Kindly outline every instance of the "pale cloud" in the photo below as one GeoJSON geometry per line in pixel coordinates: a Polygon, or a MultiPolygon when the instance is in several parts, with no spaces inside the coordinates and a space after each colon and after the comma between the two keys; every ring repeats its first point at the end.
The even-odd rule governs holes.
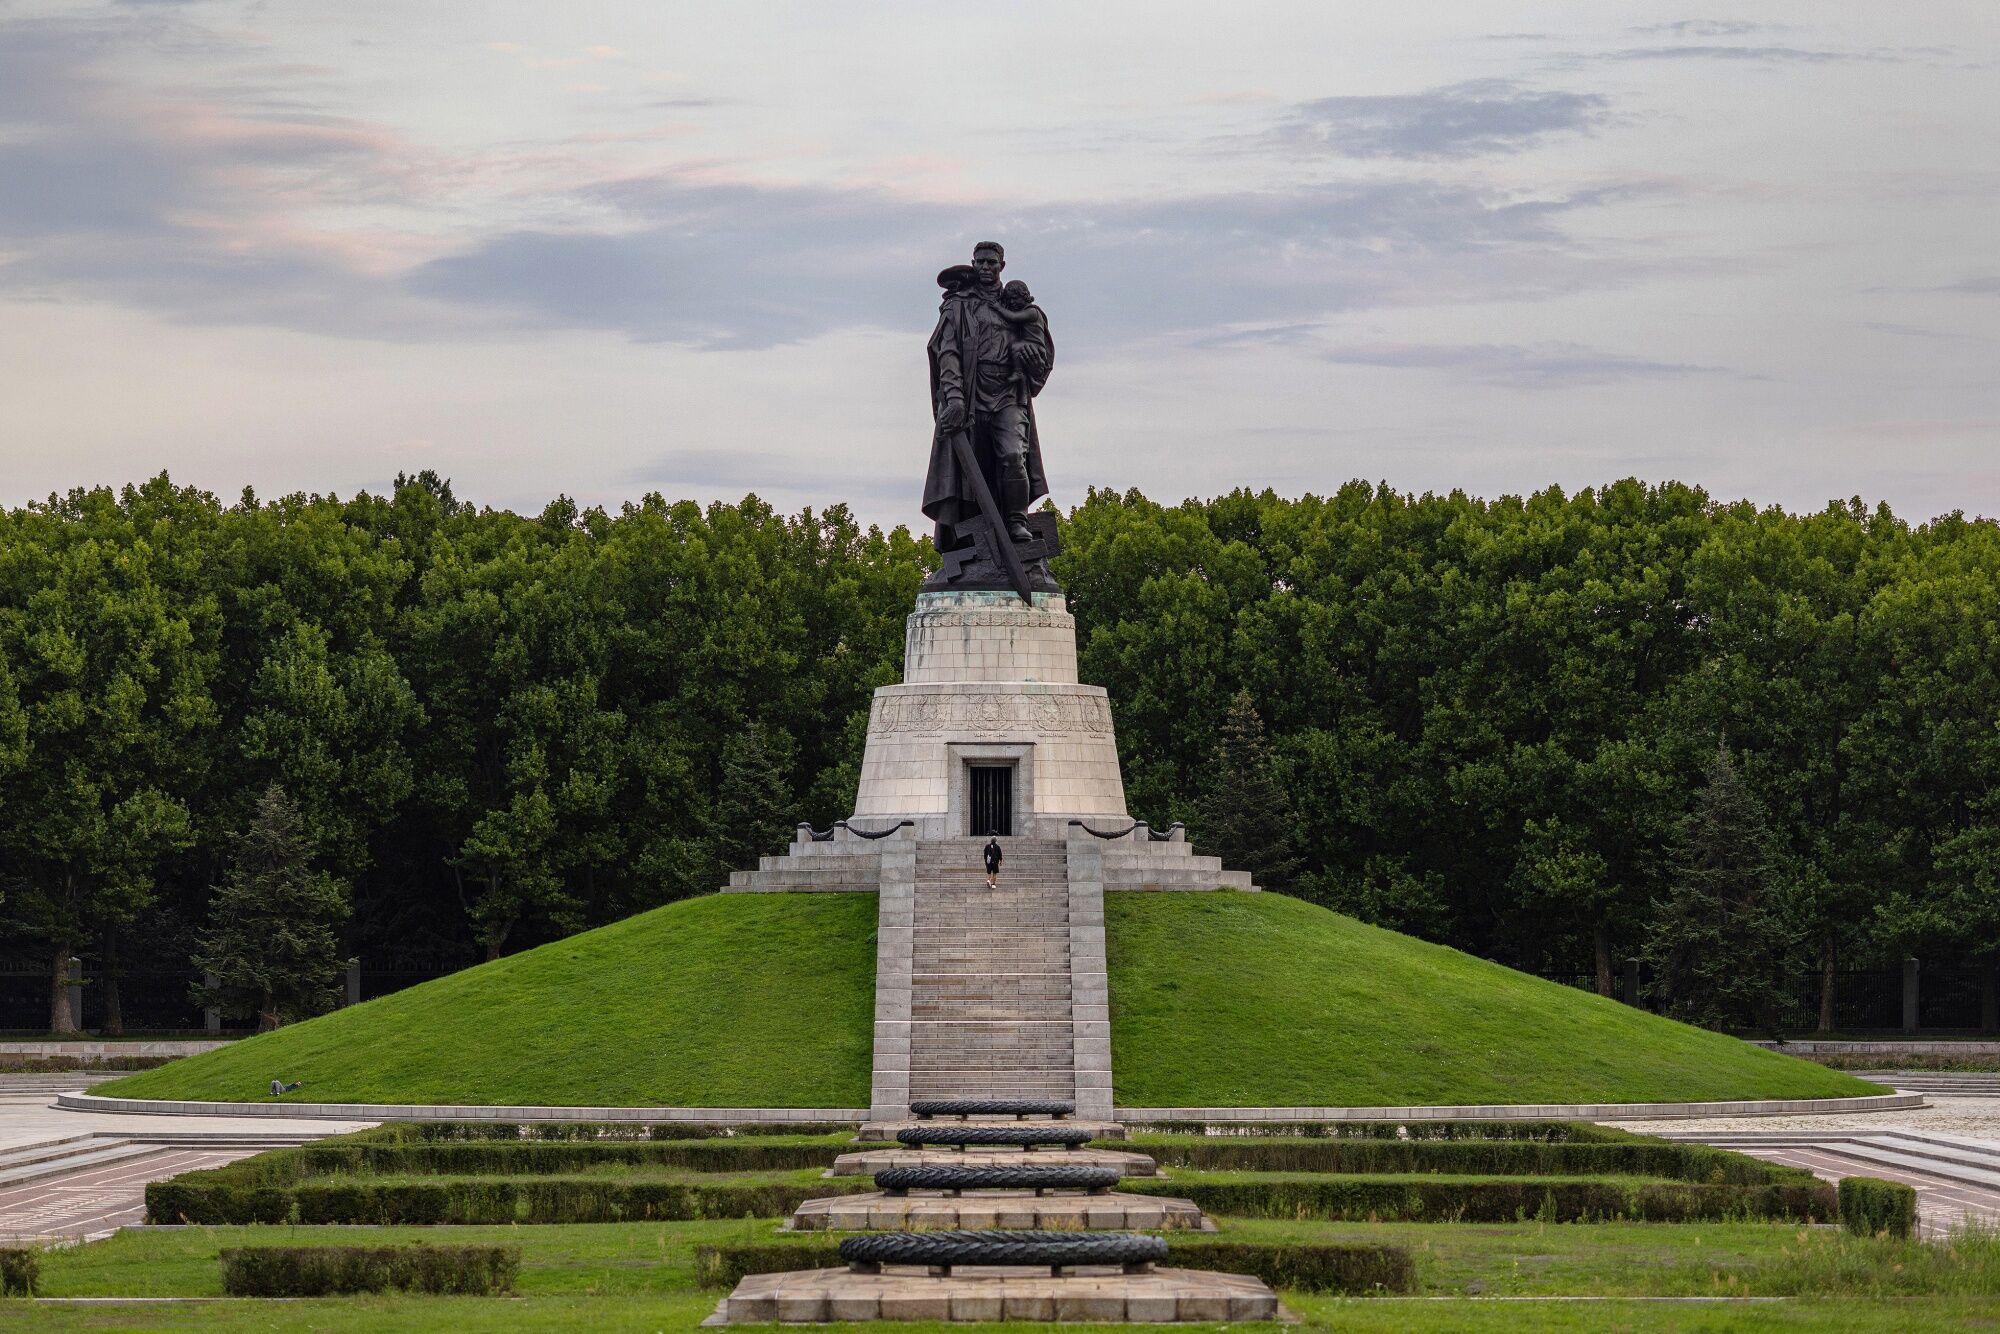
{"type": "Polygon", "coordinates": [[[1337,364],[1443,372],[1456,375],[1468,375],[1485,382],[1514,388],[1547,390],[1608,384],[1625,380],[1728,374],[1725,368],[1664,361],[1609,352],[1578,345],[1557,343],[1536,345],[1454,345],[1380,344],[1327,348],[1318,355],[1337,364]]]}
{"type": "Polygon", "coordinates": [[[1456,159],[1524,151],[1556,134],[1588,132],[1607,121],[1609,100],[1600,94],[1534,89],[1506,79],[1485,79],[1446,86],[1412,94],[1330,97],[1296,106],[1273,134],[1276,140],[1292,148],[1318,150],[1354,158],[1456,159]]]}

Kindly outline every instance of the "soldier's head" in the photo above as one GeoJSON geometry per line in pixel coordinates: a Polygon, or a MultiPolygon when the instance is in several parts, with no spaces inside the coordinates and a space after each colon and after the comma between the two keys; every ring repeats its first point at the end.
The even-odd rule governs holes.
{"type": "Polygon", "coordinates": [[[981,287],[991,289],[998,286],[1000,274],[1005,267],[1004,248],[997,242],[983,241],[976,244],[973,254],[973,266],[978,272],[981,287]]]}

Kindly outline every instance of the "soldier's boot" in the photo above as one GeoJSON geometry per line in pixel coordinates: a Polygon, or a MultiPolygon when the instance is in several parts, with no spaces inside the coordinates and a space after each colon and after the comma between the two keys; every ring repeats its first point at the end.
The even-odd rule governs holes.
{"type": "Polygon", "coordinates": [[[1026,521],[1026,511],[1030,498],[1030,488],[1025,466],[1021,465],[1017,474],[1012,470],[1004,471],[1000,479],[1001,491],[1000,501],[1009,537],[1017,544],[1034,541],[1034,533],[1026,521]]]}

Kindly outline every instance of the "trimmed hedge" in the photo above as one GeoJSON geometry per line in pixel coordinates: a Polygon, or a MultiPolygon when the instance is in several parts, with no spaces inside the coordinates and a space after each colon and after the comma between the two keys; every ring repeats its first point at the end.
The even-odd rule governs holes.
{"type": "Polygon", "coordinates": [[[1169,1238],[1169,1263],[1172,1267],[1252,1275],[1276,1289],[1355,1295],[1408,1294],[1417,1290],[1416,1266],[1407,1248],[1383,1245],[1349,1244],[1286,1245],[1198,1240],[1179,1244],[1169,1238]]]}
{"type": "Polygon", "coordinates": [[[1840,1220],[1847,1231],[1864,1236],[1873,1236],[1885,1233],[1894,1238],[1908,1238],[1914,1234],[1917,1221],[1917,1199],[1915,1189],[1905,1184],[1859,1176],[1848,1176],[1839,1180],[1837,1194],[1840,1220]]]}
{"type": "Polygon", "coordinates": [[[33,1248],[0,1248],[0,1296],[34,1297],[39,1277],[39,1252],[33,1248]]]}
{"type": "MultiPolygon", "coordinates": [[[[1171,1267],[1254,1275],[1277,1289],[1357,1295],[1410,1293],[1416,1291],[1416,1267],[1408,1250],[1400,1247],[1351,1244],[1294,1245],[1210,1241],[1169,1236],[1167,1264],[1171,1267]]],[[[695,1261],[696,1282],[707,1288],[730,1288],[747,1275],[841,1266],[837,1246],[830,1242],[696,1248],[695,1261]]]]}
{"type": "Polygon", "coordinates": [[[298,1148],[299,1174],[289,1179],[356,1173],[384,1175],[552,1175],[608,1165],[668,1167],[708,1173],[745,1172],[828,1167],[852,1146],[841,1144],[775,1144],[750,1141],[699,1141],[691,1142],[596,1142],[356,1144],[329,1142],[298,1148]]]}
{"type": "Polygon", "coordinates": [[[688,1141],[738,1137],[807,1136],[856,1133],[858,1122],[749,1123],[745,1124],[559,1122],[555,1123],[469,1122],[390,1122],[341,1137],[342,1142],[426,1143],[495,1141],[554,1142],[592,1142],[688,1141]]]}
{"type": "Polygon", "coordinates": [[[520,1253],[517,1247],[420,1245],[407,1247],[273,1247],[227,1248],[220,1252],[224,1292],[234,1297],[313,1297],[394,1290],[439,1295],[490,1295],[510,1293],[519,1269],[520,1253]]]}
{"type": "Polygon", "coordinates": [[[1549,1222],[1625,1220],[1666,1222],[1732,1220],[1834,1221],[1839,1210],[1833,1188],[1808,1176],[1808,1180],[1771,1186],[1674,1182],[1634,1185],[1619,1182],[1507,1180],[1440,1182],[1414,1178],[1287,1178],[1234,1182],[1127,1180],[1121,1188],[1134,1193],[1187,1199],[1206,1212],[1224,1216],[1363,1221],[1509,1222],[1530,1219],[1549,1222]]]}
{"type": "Polygon", "coordinates": [[[870,1190],[868,1180],[830,1181],[810,1185],[772,1184],[749,1185],[636,1182],[596,1178],[537,1178],[388,1183],[365,1180],[268,1185],[230,1177],[226,1168],[188,1173],[146,1187],[147,1218],[150,1222],[219,1225],[266,1223],[403,1225],[684,1221],[786,1216],[807,1199],[870,1190]]]}
{"type": "Polygon", "coordinates": [[[1189,1134],[1212,1138],[1262,1138],[1276,1136],[1311,1139],[1342,1139],[1534,1141],[1552,1143],[1607,1143],[1640,1140],[1634,1133],[1588,1122],[1550,1121],[1401,1121],[1212,1123],[1195,1120],[1127,1122],[1128,1133],[1189,1134]]]}
{"type": "Polygon", "coordinates": [[[1524,1175],[1629,1175],[1723,1184],[1778,1184],[1811,1178],[1811,1174],[1724,1150],[1636,1137],[1628,1142],[1607,1143],[1447,1140],[1443,1142],[1387,1139],[1269,1140],[1167,1138],[1138,1145],[1163,1167],[1195,1170],[1385,1174],[1524,1175]]]}

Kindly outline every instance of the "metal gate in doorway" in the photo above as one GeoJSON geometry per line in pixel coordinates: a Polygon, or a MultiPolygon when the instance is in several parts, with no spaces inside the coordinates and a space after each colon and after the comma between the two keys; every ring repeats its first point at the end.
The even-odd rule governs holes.
{"type": "Polygon", "coordinates": [[[972,765],[970,769],[970,828],[966,831],[973,836],[999,835],[1011,837],[1013,806],[1013,765],[972,765]]]}

